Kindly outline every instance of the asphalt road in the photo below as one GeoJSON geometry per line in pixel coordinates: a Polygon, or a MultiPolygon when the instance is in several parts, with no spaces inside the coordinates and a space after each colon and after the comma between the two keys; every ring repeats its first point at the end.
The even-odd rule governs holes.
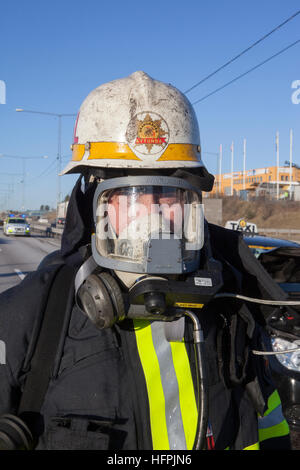
{"type": "Polygon", "coordinates": [[[12,236],[5,236],[1,227],[0,232],[0,292],[16,285],[30,272],[35,270],[43,258],[48,254],[60,248],[60,240],[45,238],[35,235],[31,235],[30,237],[12,236]]]}

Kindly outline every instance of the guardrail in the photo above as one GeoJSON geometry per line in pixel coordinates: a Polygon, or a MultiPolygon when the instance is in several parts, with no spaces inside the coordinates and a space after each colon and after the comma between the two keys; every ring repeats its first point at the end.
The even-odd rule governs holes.
{"type": "Polygon", "coordinates": [[[300,230],[298,229],[292,229],[286,228],[286,229],[266,228],[259,228],[258,226],[258,233],[262,235],[272,235],[276,237],[274,238],[283,238],[292,239],[297,238],[295,239],[300,239],[300,230]]]}
{"type": "Polygon", "coordinates": [[[262,232],[267,233],[278,233],[283,234],[285,233],[300,234],[300,230],[298,229],[270,229],[272,228],[265,229],[263,228],[258,230],[261,234],[262,232]]]}
{"type": "MultiPolygon", "coordinates": [[[[272,235],[276,238],[294,239],[296,238],[300,240],[300,229],[290,229],[262,228],[258,228],[258,233],[261,235],[267,235],[271,236],[272,235]]],[[[32,231],[43,234],[47,237],[54,238],[60,238],[63,232],[63,227],[61,228],[57,227],[53,227],[49,224],[31,224],[30,226],[32,231]]]]}
{"type": "Polygon", "coordinates": [[[53,227],[49,224],[30,224],[30,228],[32,232],[34,232],[42,234],[47,237],[52,238],[60,238],[63,232],[63,228],[53,227]]]}

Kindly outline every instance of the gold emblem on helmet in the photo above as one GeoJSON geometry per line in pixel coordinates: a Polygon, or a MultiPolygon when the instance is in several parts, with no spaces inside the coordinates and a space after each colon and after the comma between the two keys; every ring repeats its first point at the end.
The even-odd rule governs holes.
{"type": "MultiPolygon", "coordinates": [[[[161,152],[161,150],[167,146],[169,137],[169,130],[167,124],[162,117],[154,113],[147,112],[143,113],[139,113],[134,119],[135,135],[133,139],[131,136],[131,143],[140,153],[149,154],[153,154],[161,152]]],[[[133,129],[133,122],[131,121],[129,128],[133,129]]]]}

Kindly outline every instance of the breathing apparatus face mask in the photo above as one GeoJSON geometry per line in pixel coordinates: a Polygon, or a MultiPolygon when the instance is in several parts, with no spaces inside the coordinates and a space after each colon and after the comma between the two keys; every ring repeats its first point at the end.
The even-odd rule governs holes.
{"type": "Polygon", "coordinates": [[[92,237],[92,256],[88,258],[78,271],[75,281],[75,288],[78,305],[98,328],[108,328],[125,319],[140,319],[159,320],[170,322],[182,316],[182,308],[201,308],[217,292],[221,284],[220,268],[206,252],[204,245],[205,224],[200,190],[192,186],[189,182],[179,178],[154,175],[156,176],[130,176],[105,180],[99,183],[95,192],[93,209],[96,230],[92,237]],[[203,268],[199,269],[200,261],[200,252],[204,262],[203,268]],[[130,283],[123,282],[129,275],[130,283]],[[187,276],[177,276],[183,274],[187,276]]]}
{"type": "Polygon", "coordinates": [[[94,198],[94,215],[96,232],[92,237],[92,251],[94,259],[99,265],[110,269],[132,273],[151,274],[178,274],[190,272],[196,269],[199,263],[199,251],[204,243],[204,218],[201,200],[201,192],[185,181],[177,178],[153,176],[134,176],[107,180],[98,185],[94,198]]]}

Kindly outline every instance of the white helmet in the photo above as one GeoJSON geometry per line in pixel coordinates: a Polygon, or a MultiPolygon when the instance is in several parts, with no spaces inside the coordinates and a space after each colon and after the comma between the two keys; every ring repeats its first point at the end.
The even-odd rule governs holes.
{"type": "Polygon", "coordinates": [[[102,85],[91,92],[82,104],[77,118],[75,127],[72,159],[62,173],[81,173],[84,167],[108,168],[156,169],[187,168],[204,167],[201,157],[200,138],[197,120],[193,107],[187,98],[177,89],[171,85],[153,79],[142,71],[138,71],[126,78],[119,79],[102,85]]]}

